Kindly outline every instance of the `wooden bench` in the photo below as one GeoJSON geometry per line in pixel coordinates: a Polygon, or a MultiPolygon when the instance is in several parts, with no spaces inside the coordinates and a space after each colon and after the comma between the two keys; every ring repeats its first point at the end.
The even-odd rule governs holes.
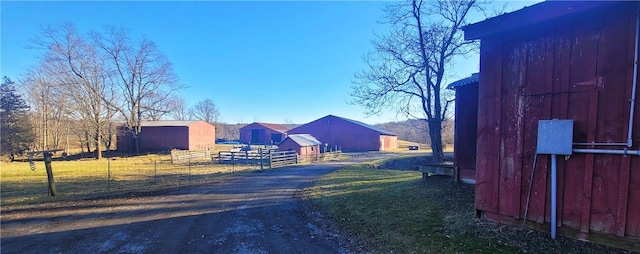
{"type": "Polygon", "coordinates": [[[456,167],[452,164],[426,164],[428,165],[419,166],[419,167],[418,171],[422,173],[422,177],[424,183],[426,180],[429,175],[441,175],[452,176],[454,181],[457,181],[457,172],[456,167]]]}

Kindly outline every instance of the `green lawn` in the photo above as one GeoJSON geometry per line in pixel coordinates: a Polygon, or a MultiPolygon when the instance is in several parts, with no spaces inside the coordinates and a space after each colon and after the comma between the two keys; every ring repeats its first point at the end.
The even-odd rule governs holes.
{"type": "Polygon", "coordinates": [[[323,213],[337,223],[345,236],[355,240],[366,252],[381,253],[620,253],[621,251],[611,248],[561,237],[557,240],[551,240],[547,233],[535,231],[524,227],[499,224],[474,218],[474,186],[460,183],[454,183],[449,176],[430,176],[424,184],[420,172],[408,171],[374,169],[370,167],[348,167],[328,175],[317,181],[314,186],[307,190],[308,197],[316,204],[323,213]]]}

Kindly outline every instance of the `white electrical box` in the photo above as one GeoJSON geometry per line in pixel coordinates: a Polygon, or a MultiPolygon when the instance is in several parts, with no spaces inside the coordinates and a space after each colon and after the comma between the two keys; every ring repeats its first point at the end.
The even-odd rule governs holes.
{"type": "Polygon", "coordinates": [[[539,154],[572,155],[573,131],[573,126],[574,120],[556,120],[539,120],[538,125],[537,148],[536,152],[539,154]]]}

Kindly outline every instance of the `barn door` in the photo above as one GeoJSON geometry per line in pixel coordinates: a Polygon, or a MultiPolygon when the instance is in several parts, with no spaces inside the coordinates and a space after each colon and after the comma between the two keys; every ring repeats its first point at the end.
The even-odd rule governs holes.
{"type": "Polygon", "coordinates": [[[251,132],[251,144],[256,144],[261,143],[260,140],[260,130],[258,129],[252,129],[251,132]]]}

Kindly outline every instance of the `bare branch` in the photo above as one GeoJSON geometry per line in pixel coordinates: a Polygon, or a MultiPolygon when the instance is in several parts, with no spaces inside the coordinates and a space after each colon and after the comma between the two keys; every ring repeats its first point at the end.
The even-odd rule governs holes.
{"type": "Polygon", "coordinates": [[[391,109],[410,118],[424,118],[429,124],[429,131],[436,160],[443,159],[441,139],[442,123],[446,118],[452,98],[450,94],[442,91],[444,81],[454,63],[454,58],[476,51],[478,44],[464,40],[460,27],[468,23],[466,19],[472,9],[478,9],[483,4],[473,0],[410,0],[405,2],[388,5],[384,9],[387,15],[382,23],[391,25],[391,32],[385,36],[378,36],[372,43],[374,50],[362,58],[368,67],[366,71],[356,72],[350,94],[352,98],[351,104],[363,105],[368,115],[375,114],[391,109]]]}

